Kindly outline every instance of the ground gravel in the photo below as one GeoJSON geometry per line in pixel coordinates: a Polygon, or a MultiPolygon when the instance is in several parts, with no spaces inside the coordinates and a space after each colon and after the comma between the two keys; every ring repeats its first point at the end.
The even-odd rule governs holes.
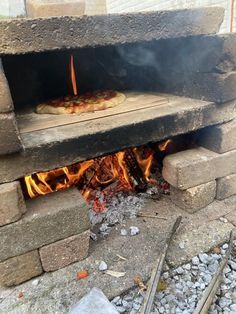
{"type": "MultiPolygon", "coordinates": [[[[215,248],[211,253],[202,253],[192,258],[190,262],[175,269],[171,269],[162,274],[162,282],[164,287],[162,291],[157,292],[154,303],[153,314],[189,314],[193,313],[198,301],[206,288],[209,284],[214,274],[217,270],[222,259],[229,245],[225,244],[220,247],[215,248]]],[[[209,311],[210,314],[236,314],[236,241],[234,241],[234,248],[228,264],[224,270],[222,282],[215,299],[209,311]]],[[[125,295],[116,297],[112,301],[119,313],[126,313],[135,314],[140,313],[141,306],[144,298],[145,293],[141,292],[137,289],[134,289],[125,295]]]]}

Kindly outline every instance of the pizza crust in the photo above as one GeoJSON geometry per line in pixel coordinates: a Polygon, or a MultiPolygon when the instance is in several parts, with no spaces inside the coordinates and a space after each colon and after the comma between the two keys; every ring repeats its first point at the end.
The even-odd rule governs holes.
{"type": "MultiPolygon", "coordinates": [[[[70,106],[70,101],[66,100],[65,101],[61,100],[58,100],[58,102],[61,102],[61,105],[53,105],[53,102],[43,103],[45,104],[39,104],[36,108],[36,113],[41,114],[53,114],[57,115],[66,114],[74,114],[78,115],[84,113],[98,111],[117,106],[125,101],[126,97],[123,93],[117,92],[115,92],[115,96],[110,98],[111,99],[100,99],[99,102],[93,102],[80,104],[76,104],[76,100],[71,100],[71,104],[70,106]]],[[[106,92],[101,92],[104,93],[106,92]]],[[[54,103],[56,102],[55,100],[54,103]]]]}

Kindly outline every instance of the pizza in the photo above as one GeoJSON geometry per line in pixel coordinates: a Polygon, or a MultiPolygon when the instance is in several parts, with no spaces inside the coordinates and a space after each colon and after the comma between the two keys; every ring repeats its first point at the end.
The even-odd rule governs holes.
{"type": "Polygon", "coordinates": [[[77,115],[88,112],[92,112],[100,110],[104,110],[108,108],[114,107],[124,102],[126,96],[122,93],[116,91],[112,91],[108,90],[109,91],[97,91],[83,94],[83,95],[72,96],[68,96],[61,98],[49,101],[45,103],[39,104],[36,108],[36,112],[39,114],[58,114],[56,115],[65,114],[77,114],[77,115]]]}

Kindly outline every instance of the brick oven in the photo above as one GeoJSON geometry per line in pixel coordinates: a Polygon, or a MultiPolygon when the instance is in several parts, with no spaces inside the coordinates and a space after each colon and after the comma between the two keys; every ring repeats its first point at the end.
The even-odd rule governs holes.
{"type": "Polygon", "coordinates": [[[192,213],[212,202],[215,197],[220,200],[236,193],[236,121],[235,117],[236,81],[236,34],[216,34],[224,16],[223,8],[214,8],[117,15],[4,20],[0,22],[0,121],[0,271],[0,285],[15,285],[39,275],[44,271],[53,271],[86,257],[88,253],[90,228],[87,206],[76,187],[33,199],[26,198],[22,190],[22,179],[38,172],[48,171],[134,147],[160,141],[184,134],[190,134],[195,141],[194,147],[166,156],[163,162],[163,177],[171,186],[171,199],[180,207],[192,213]],[[70,94],[72,89],[68,81],[68,61],[73,54],[80,93],[104,88],[124,91],[127,97],[125,103],[118,107],[99,112],[84,114],[80,116],[70,115],[55,116],[35,114],[35,106],[40,102],[70,94]]]}

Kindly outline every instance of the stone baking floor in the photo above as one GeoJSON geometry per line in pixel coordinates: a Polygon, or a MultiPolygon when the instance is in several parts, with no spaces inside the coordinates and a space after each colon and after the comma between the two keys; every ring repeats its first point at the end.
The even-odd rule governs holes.
{"type": "Polygon", "coordinates": [[[200,252],[206,252],[215,245],[227,241],[230,230],[236,226],[236,195],[223,201],[216,201],[193,215],[187,213],[181,210],[172,203],[168,196],[163,196],[160,201],[149,201],[144,210],[149,214],[158,213],[168,220],[161,220],[153,218],[137,218],[127,220],[125,225],[116,225],[108,237],[91,243],[90,256],[84,260],[52,273],[48,273],[14,288],[0,288],[0,313],[37,313],[66,313],[91,287],[99,287],[110,298],[125,292],[133,286],[133,279],[135,275],[140,274],[144,280],[148,279],[156,259],[163,246],[163,242],[174,220],[180,213],[183,217],[182,224],[172,244],[168,254],[166,267],[177,266],[189,260],[200,252]],[[115,278],[101,272],[97,269],[101,261],[106,261],[109,269],[126,273],[124,277],[115,278]],[[133,237],[120,235],[120,229],[124,228],[128,229],[129,226],[137,226],[141,233],[133,237]],[[89,272],[89,277],[79,281],[75,280],[77,272],[86,268],[89,272]],[[126,260],[120,259],[117,254],[123,256],[126,260]]]}

